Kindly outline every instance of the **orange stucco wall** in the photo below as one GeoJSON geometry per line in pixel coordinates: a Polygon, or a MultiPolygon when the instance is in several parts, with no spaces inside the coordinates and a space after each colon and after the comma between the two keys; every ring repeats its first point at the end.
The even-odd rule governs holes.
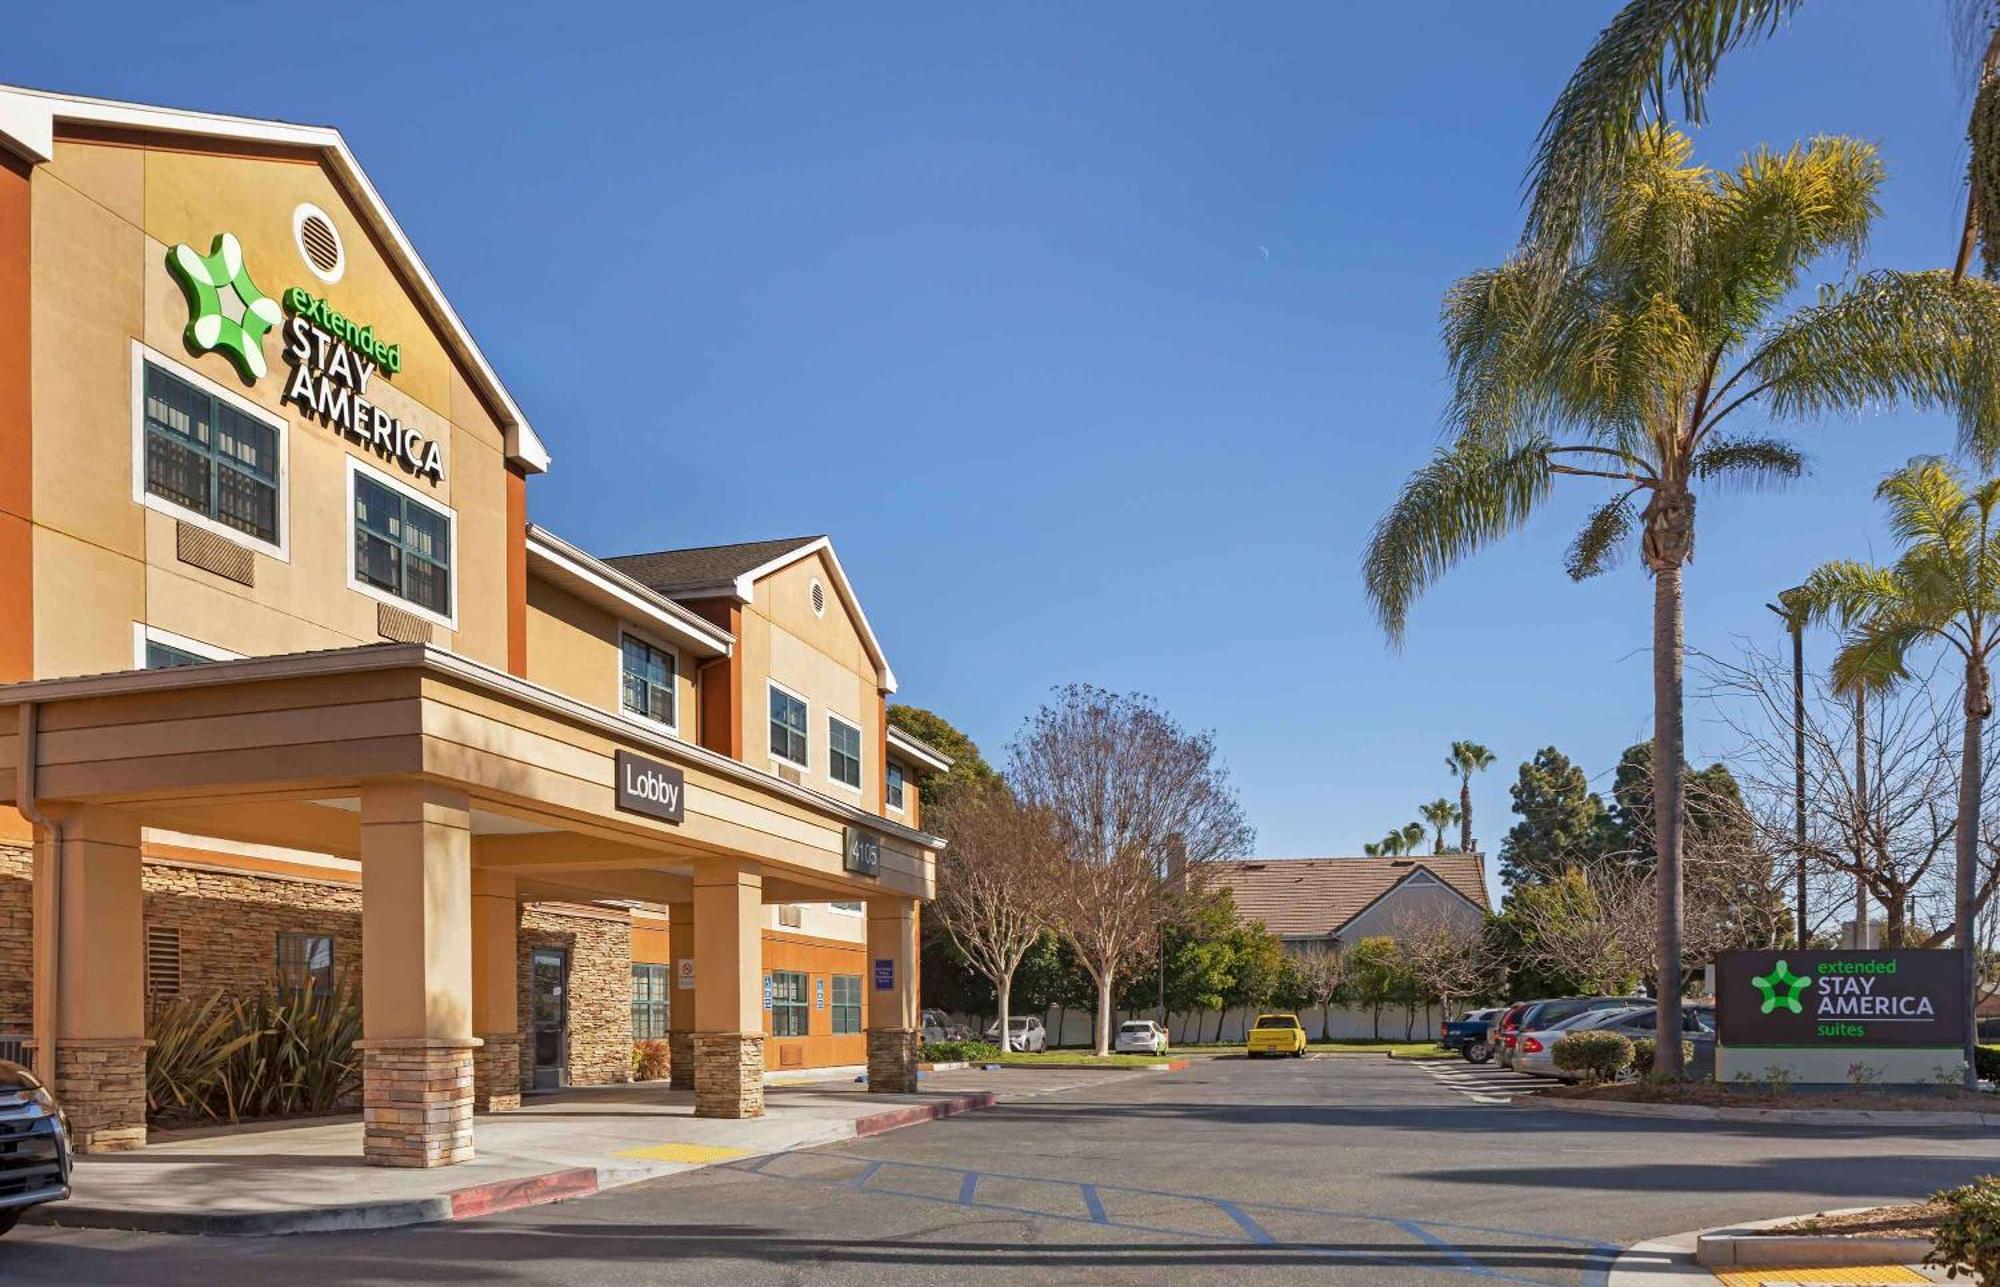
{"type": "MultiPolygon", "coordinates": [[[[865,946],[767,930],[763,935],[764,970],[800,971],[809,975],[809,992],[816,1004],[808,1013],[809,1034],[804,1037],[767,1037],[767,1068],[775,1072],[789,1068],[849,1065],[866,1063],[866,1033],[836,1036],[832,1033],[831,978],[834,974],[864,976],[867,952],[865,946]],[[828,1008],[818,1008],[816,1003],[824,987],[828,1008]]],[[[864,981],[864,1026],[866,1021],[864,981]]]]}

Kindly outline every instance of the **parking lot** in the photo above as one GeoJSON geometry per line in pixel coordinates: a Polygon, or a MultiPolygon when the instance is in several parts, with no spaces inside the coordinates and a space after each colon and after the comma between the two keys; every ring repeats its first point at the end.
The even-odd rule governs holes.
{"type": "Polygon", "coordinates": [[[1788,1214],[1907,1198],[1994,1168],[1995,1141],[1964,1129],[1819,1130],[1606,1118],[1568,1112],[1536,1097],[1537,1082],[1486,1066],[1328,1055],[1300,1060],[1197,1059],[1185,1072],[1115,1075],[959,1118],[765,1160],[756,1158],[546,1207],[453,1224],[378,1233],[240,1240],[23,1229],[0,1244],[0,1274],[11,1283],[288,1284],[532,1281],[598,1286],[650,1282],[780,1283],[799,1279],[856,1284],[1009,1277],[1128,1282],[1314,1277],[1354,1284],[1459,1284],[1475,1278],[1562,1287],[1597,1284],[1616,1249],[1639,1240],[1751,1216],[1788,1214]]]}

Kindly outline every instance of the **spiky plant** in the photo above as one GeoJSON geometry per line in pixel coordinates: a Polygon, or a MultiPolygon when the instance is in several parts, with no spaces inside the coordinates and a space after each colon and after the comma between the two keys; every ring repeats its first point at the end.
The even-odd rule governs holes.
{"type": "Polygon", "coordinates": [[[1472,774],[1489,768],[1495,761],[1493,753],[1483,745],[1469,740],[1455,740],[1451,745],[1446,761],[1447,768],[1458,777],[1460,785],[1459,820],[1461,831],[1460,852],[1473,853],[1475,848],[1472,826],[1472,808],[1470,792],[1470,781],[1472,774]]]}
{"type": "Polygon", "coordinates": [[[1446,798],[1441,797],[1418,808],[1424,820],[1433,827],[1433,854],[1444,853],[1444,830],[1459,820],[1459,806],[1446,798]]]}
{"type": "MultiPolygon", "coordinates": [[[[1572,244],[1584,234],[1591,204],[1616,183],[1645,126],[1668,123],[1670,103],[1684,124],[1699,127],[1707,117],[1707,95],[1725,57],[1738,47],[1776,36],[1805,0],[1629,0],[1601,32],[1571,76],[1541,128],[1528,178],[1529,208],[1525,239],[1556,265],[1567,261],[1572,244]]],[[[1993,0],[1950,0],[1962,77],[1971,94],[1967,130],[1969,160],[1966,210],[1956,249],[1954,279],[1965,277],[1976,249],[1988,278],[2000,273],[2000,5],[1993,0]]]]}
{"type": "Polygon", "coordinates": [[[1935,458],[1920,458],[1885,479],[1876,492],[1887,508],[1891,531],[1903,552],[1888,568],[1846,560],[1826,563],[1809,575],[1800,595],[1816,614],[1838,616],[1853,623],[1834,663],[1835,684],[1848,691],[1872,691],[1909,677],[1908,660],[1915,648],[1942,644],[1958,653],[1964,666],[1962,743],[1955,837],[1956,882],[1953,935],[1962,958],[1962,985],[1967,1037],[1965,1078],[1968,1088],[1977,1088],[1977,1040],[1973,1012],[1977,997],[1977,942],[1979,814],[1983,788],[1982,731],[1992,712],[1989,660],[2000,643],[2000,532],[1993,521],[2000,502],[2000,476],[1970,485],[1952,465],[1935,458]]]}
{"type": "MultiPolygon", "coordinates": [[[[1824,287],[1813,301],[1786,314],[1783,301],[1823,258],[1858,259],[1874,214],[1883,169],[1873,147],[1848,138],[1821,138],[1780,153],[1760,148],[1728,172],[1693,165],[1686,137],[1658,129],[1625,156],[1619,180],[1591,210],[1576,256],[1551,286],[1527,254],[1454,284],[1443,305],[1443,335],[1453,383],[1446,443],[1410,479],[1375,529],[1364,559],[1366,590],[1392,644],[1401,642],[1413,602],[1452,565],[1524,524],[1561,477],[1611,483],[1615,494],[1586,520],[1569,551],[1567,571],[1578,580],[1606,570],[1634,538],[1653,582],[1654,758],[1661,1030],[1679,1032],[1683,747],[1683,569],[1694,553],[1696,494],[1711,487],[1784,483],[1805,471],[1800,450],[1744,420],[1805,420],[1889,400],[1956,411],[1964,441],[1985,451],[2000,441],[2000,310],[1994,290],[1936,273],[1877,272],[1824,287]]],[[[1662,1051],[1662,1074],[1678,1074],[1676,1051],[1662,1051]]]]}

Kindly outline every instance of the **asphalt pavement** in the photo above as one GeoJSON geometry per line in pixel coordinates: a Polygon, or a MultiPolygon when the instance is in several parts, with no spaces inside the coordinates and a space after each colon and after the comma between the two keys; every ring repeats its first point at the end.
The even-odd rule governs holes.
{"type": "Polygon", "coordinates": [[[546,1283],[599,1287],[636,1283],[833,1283],[1041,1281],[1190,1282],[1250,1278],[1386,1285],[1502,1282],[1591,1287],[1620,1247],[1648,1238],[1739,1220],[1910,1198],[2000,1167],[2000,1138],[1963,1128],[1810,1127],[1652,1121],[1568,1113],[1534,1097],[1535,1083],[1497,1069],[1330,1055],[1302,1060],[1201,1059],[1185,1072],[1115,1078],[888,1135],[710,1168],[571,1202],[468,1222],[388,1232],[259,1239],[205,1239],[24,1228],[0,1242],[0,1279],[10,1283],[281,1284],[546,1283]]]}

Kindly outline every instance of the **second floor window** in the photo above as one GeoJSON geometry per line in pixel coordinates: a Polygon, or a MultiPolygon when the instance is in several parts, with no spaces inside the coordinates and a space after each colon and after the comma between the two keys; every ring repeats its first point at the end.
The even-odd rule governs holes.
{"type": "Polygon", "coordinates": [[[899,765],[891,764],[887,767],[885,793],[887,807],[898,812],[905,810],[906,790],[904,769],[899,765]]]}
{"type": "Polygon", "coordinates": [[[360,581],[444,617],[451,616],[451,525],[448,516],[357,471],[353,476],[354,504],[355,576],[360,581]]]}
{"type": "Polygon", "coordinates": [[[331,996],[333,980],[333,940],[331,936],[311,933],[281,932],[277,935],[277,971],[280,987],[287,993],[309,993],[313,998],[331,996]]]}
{"type": "Polygon", "coordinates": [[[803,768],[808,766],[807,733],[807,707],[804,701],[773,686],[770,691],[770,754],[775,758],[789,762],[803,768]]]}
{"type": "Polygon", "coordinates": [[[145,367],[144,416],[146,491],[174,505],[269,544],[278,542],[278,430],[225,401],[148,363],[145,367]]]}
{"type": "Polygon", "coordinates": [[[676,724],[675,701],[675,655],[627,635],[622,639],[622,705],[625,712],[671,727],[676,724]]]}
{"type": "Polygon", "coordinates": [[[148,640],[145,646],[145,669],[163,669],[203,663],[212,659],[156,641],[148,640]]]}
{"type": "Polygon", "coordinates": [[[859,728],[835,716],[829,716],[829,774],[836,781],[859,790],[861,783],[861,734],[859,728]]]}

